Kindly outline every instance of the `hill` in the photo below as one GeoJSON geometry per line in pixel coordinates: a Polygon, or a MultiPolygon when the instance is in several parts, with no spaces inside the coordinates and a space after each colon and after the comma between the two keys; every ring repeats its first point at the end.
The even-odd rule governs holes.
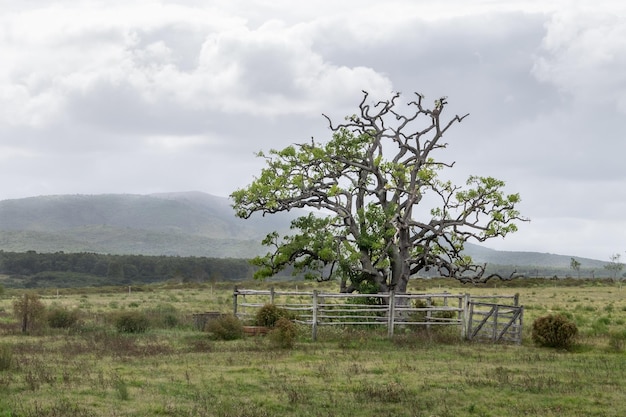
{"type": "MultiPolygon", "coordinates": [[[[184,256],[201,256],[223,258],[249,258],[264,252],[259,241],[269,232],[275,230],[286,231],[292,219],[306,212],[281,213],[266,217],[256,216],[246,221],[235,216],[228,199],[198,192],[182,192],[145,195],[112,194],[108,195],[66,195],[46,196],[0,201],[0,250],[19,252],[31,250],[39,252],[89,252],[111,254],[128,254],[184,256]]],[[[546,268],[569,269],[570,256],[545,253],[499,251],[468,243],[466,250],[477,262],[499,265],[546,268]]],[[[584,269],[600,269],[607,263],[598,260],[577,258],[584,269]]]]}
{"type": "Polygon", "coordinates": [[[118,254],[168,255],[249,258],[261,252],[260,240],[271,230],[286,230],[296,213],[288,213],[265,217],[257,216],[245,221],[235,216],[228,199],[197,192],[145,195],[64,195],[36,197],[0,201],[0,249],[5,251],[72,252],[88,252],[118,254]]]}

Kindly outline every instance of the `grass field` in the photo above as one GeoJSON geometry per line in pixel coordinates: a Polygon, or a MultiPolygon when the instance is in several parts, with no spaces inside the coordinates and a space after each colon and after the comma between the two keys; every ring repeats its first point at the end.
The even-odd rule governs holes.
{"type": "MultiPolygon", "coordinates": [[[[23,336],[13,315],[13,302],[23,293],[6,289],[0,301],[0,416],[428,416],[626,416],[626,290],[615,284],[598,281],[559,282],[539,281],[525,287],[462,287],[455,282],[433,280],[416,282],[410,292],[429,291],[467,292],[478,295],[520,295],[520,303],[525,306],[523,345],[495,345],[460,341],[457,329],[433,331],[409,331],[389,340],[384,330],[321,328],[316,343],[310,340],[310,328],[300,328],[297,343],[293,349],[277,349],[267,337],[252,337],[231,341],[217,341],[192,326],[191,314],[214,310],[226,313],[232,311],[232,284],[160,285],[131,288],[93,288],[48,290],[39,294],[46,307],[60,306],[80,312],[81,324],[70,329],[42,329],[23,336]],[[567,351],[535,347],[529,338],[533,319],[549,313],[563,313],[577,324],[580,332],[575,346],[567,351]],[[111,321],[115,313],[141,310],[154,318],[166,314],[170,318],[140,334],[117,333],[111,321]]],[[[239,287],[267,287],[272,284],[246,283],[239,287]]],[[[299,289],[309,289],[316,284],[299,283],[299,289]]],[[[293,289],[296,283],[279,283],[280,287],[293,289]]]]}

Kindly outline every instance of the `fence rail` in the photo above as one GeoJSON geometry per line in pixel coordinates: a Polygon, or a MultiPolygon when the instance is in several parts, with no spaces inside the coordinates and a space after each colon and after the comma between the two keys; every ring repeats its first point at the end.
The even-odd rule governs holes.
{"type": "MultiPolygon", "coordinates": [[[[425,294],[397,294],[393,292],[377,294],[356,294],[286,291],[234,289],[233,296],[233,313],[243,320],[252,320],[259,308],[267,304],[274,304],[290,312],[296,322],[311,326],[312,339],[316,340],[318,327],[323,326],[346,326],[363,325],[387,327],[389,337],[393,336],[396,327],[401,326],[458,326],[462,337],[470,339],[484,333],[477,331],[476,335],[471,335],[477,326],[473,320],[483,314],[482,310],[471,307],[476,304],[485,305],[490,304],[479,300],[499,302],[511,301],[513,305],[508,307],[517,308],[519,300],[518,295],[499,295],[472,297],[468,294],[453,294],[448,292],[425,294]]],[[[521,319],[518,331],[521,335],[521,319]]],[[[486,321],[481,327],[485,328],[486,321]]],[[[496,316],[501,313],[495,311],[496,316]]]]}
{"type": "Polygon", "coordinates": [[[504,341],[513,342],[520,344],[522,339],[523,315],[523,307],[491,303],[471,302],[469,308],[468,335],[468,339],[486,339],[495,342],[500,342],[504,341]]]}

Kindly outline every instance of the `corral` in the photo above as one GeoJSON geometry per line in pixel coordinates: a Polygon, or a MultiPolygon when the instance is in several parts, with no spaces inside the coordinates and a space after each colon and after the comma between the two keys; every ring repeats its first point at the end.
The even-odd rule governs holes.
{"type": "Polygon", "coordinates": [[[397,327],[417,326],[429,328],[433,326],[455,326],[459,328],[461,337],[471,340],[476,339],[487,339],[499,342],[503,340],[521,344],[522,334],[523,306],[519,306],[519,295],[496,295],[474,296],[467,294],[455,294],[446,292],[422,294],[397,294],[393,292],[382,294],[352,294],[292,291],[260,290],[241,289],[235,288],[233,295],[233,313],[243,320],[251,320],[259,308],[267,304],[274,304],[290,312],[296,322],[311,327],[311,339],[316,340],[318,326],[386,326],[388,337],[392,338],[397,327]],[[510,300],[511,304],[504,304],[505,300],[510,300]]]}

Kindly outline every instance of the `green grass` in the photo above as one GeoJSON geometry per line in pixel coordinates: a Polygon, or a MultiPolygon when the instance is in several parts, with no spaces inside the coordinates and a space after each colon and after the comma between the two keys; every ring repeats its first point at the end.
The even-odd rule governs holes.
{"type": "MultiPolygon", "coordinates": [[[[43,303],[82,311],[82,325],[72,329],[45,329],[38,335],[20,335],[12,325],[12,301],[20,292],[8,289],[0,301],[0,338],[5,364],[0,370],[0,416],[366,416],[384,415],[405,416],[626,416],[626,359],[624,351],[624,323],[626,319],[626,298],[620,289],[609,284],[557,287],[552,284],[527,288],[459,287],[449,281],[417,282],[423,292],[430,285],[429,291],[469,292],[483,295],[520,293],[520,303],[533,307],[524,311],[525,333],[522,346],[471,343],[459,340],[456,330],[405,332],[388,341],[385,330],[320,328],[317,343],[310,340],[310,328],[300,327],[294,349],[275,349],[268,337],[252,337],[228,342],[212,340],[206,334],[193,329],[191,313],[207,311],[230,312],[231,286],[183,286],[177,285],[147,286],[129,294],[127,288],[69,290],[57,296],[55,290],[41,295],[43,303]],[[569,315],[579,325],[580,337],[569,352],[532,346],[529,333],[534,318],[553,312],[569,315]],[[143,334],[119,334],[110,318],[121,311],[142,311],[149,315],[167,314],[168,320],[158,320],[143,334]]],[[[297,283],[301,290],[314,284],[297,283]]],[[[249,283],[260,288],[271,284],[249,283]]]]}

